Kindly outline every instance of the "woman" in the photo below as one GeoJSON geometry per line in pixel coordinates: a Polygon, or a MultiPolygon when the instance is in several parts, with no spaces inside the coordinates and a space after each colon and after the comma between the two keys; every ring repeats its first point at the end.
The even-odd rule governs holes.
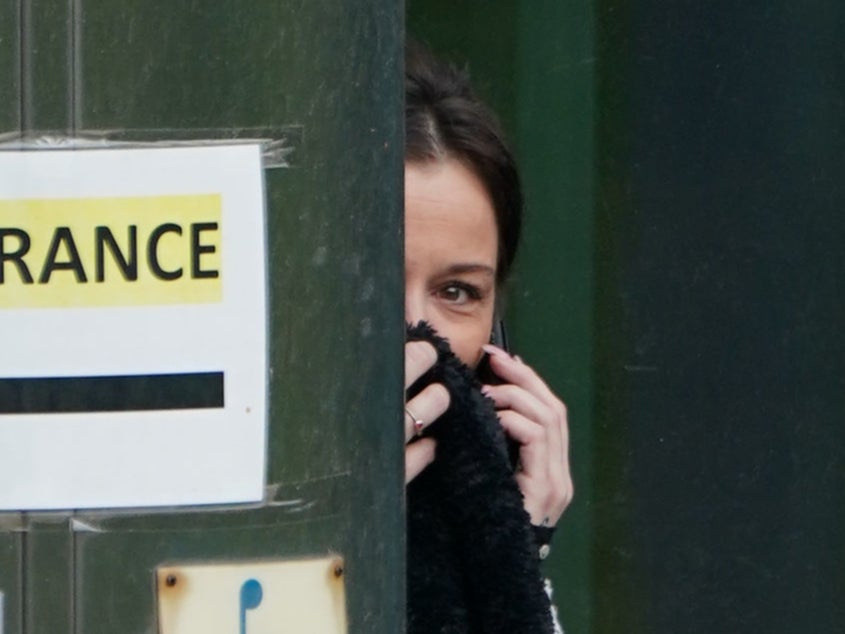
{"type": "MultiPolygon", "coordinates": [[[[458,361],[475,370],[484,358],[499,381],[484,383],[479,390],[494,403],[502,430],[518,448],[518,462],[513,477],[522,496],[525,518],[534,528],[544,558],[550,533],[574,495],[568,459],[568,426],[565,406],[528,364],[490,343],[499,297],[515,256],[521,227],[522,196],[514,161],[492,116],[472,94],[465,76],[413,45],[406,56],[405,251],[406,298],[405,315],[408,324],[425,322],[447,341],[458,361]]],[[[405,419],[406,455],[406,481],[412,485],[440,455],[436,437],[427,428],[451,408],[456,392],[437,379],[420,386],[419,382],[443,356],[441,343],[424,336],[405,345],[406,388],[418,386],[408,394],[405,419]]],[[[414,576],[409,577],[409,631],[414,631],[421,607],[414,607],[414,576]]],[[[415,540],[409,535],[412,573],[415,540]]],[[[413,513],[413,498],[409,487],[409,505],[413,513]]],[[[459,489],[465,484],[457,482],[448,485],[459,489]]],[[[441,631],[465,631],[444,626],[441,631]]],[[[472,586],[472,579],[461,584],[472,586]]]]}

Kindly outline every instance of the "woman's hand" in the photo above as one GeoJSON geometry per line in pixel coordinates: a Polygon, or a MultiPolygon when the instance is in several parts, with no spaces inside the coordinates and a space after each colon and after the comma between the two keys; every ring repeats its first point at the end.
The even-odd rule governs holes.
{"type": "MultiPolygon", "coordinates": [[[[406,448],[405,453],[405,480],[406,484],[419,474],[435,458],[435,441],[431,438],[420,438],[413,442],[418,432],[415,423],[417,419],[427,426],[448,410],[450,399],[447,389],[442,384],[436,383],[427,386],[411,400],[406,402],[406,410],[404,415],[406,448]]],[[[432,345],[424,341],[406,342],[405,349],[405,390],[437,362],[437,352],[432,345]]]]}
{"type": "Polygon", "coordinates": [[[574,491],[569,467],[569,436],[566,406],[554,394],[532,368],[496,346],[486,345],[482,348],[489,354],[491,369],[506,382],[501,385],[485,385],[482,391],[494,401],[503,427],[508,435],[520,444],[520,467],[515,476],[524,497],[524,503],[534,525],[555,525],[572,499],[574,491]]]}

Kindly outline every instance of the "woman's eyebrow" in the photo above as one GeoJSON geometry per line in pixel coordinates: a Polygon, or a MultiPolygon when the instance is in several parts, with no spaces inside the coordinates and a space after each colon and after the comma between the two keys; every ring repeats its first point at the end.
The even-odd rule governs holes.
{"type": "Polygon", "coordinates": [[[495,268],[484,264],[476,263],[457,263],[451,265],[445,269],[444,273],[449,275],[472,273],[480,273],[495,277],[495,268]]]}

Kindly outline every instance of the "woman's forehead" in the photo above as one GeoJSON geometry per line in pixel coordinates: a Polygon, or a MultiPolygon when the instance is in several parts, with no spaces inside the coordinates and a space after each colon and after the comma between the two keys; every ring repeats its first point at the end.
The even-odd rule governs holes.
{"type": "Polygon", "coordinates": [[[432,217],[432,221],[448,223],[453,215],[455,221],[477,222],[483,224],[490,222],[495,226],[495,216],[489,196],[480,180],[469,170],[460,163],[454,160],[420,164],[412,163],[405,166],[405,190],[406,212],[424,212],[432,217]]]}

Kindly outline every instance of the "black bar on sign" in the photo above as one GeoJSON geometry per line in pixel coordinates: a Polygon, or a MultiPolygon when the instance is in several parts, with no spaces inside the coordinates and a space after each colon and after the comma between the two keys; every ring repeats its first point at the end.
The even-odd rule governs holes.
{"type": "Polygon", "coordinates": [[[31,378],[0,378],[0,414],[72,413],[77,412],[116,412],[158,410],[222,408],[224,404],[224,372],[219,372],[117,376],[31,378]]]}

